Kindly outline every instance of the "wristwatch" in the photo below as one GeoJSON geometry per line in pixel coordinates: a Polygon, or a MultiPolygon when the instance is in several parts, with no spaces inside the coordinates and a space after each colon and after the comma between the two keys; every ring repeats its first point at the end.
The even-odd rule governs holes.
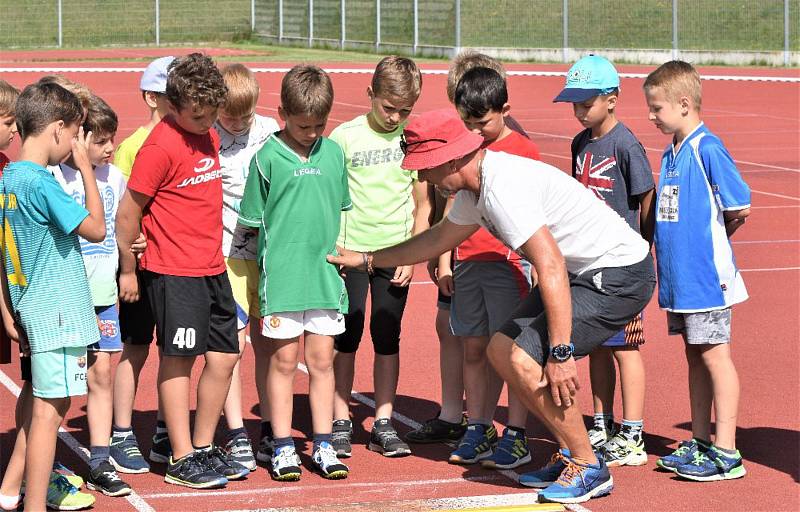
{"type": "Polygon", "coordinates": [[[560,362],[564,362],[573,356],[574,348],[574,344],[570,343],[569,345],[561,344],[551,347],[550,351],[550,355],[555,361],[560,362]]]}

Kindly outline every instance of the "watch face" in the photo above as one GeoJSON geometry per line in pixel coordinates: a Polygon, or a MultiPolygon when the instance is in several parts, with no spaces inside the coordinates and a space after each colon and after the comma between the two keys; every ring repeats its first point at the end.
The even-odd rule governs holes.
{"type": "Polygon", "coordinates": [[[562,344],[556,346],[551,349],[551,353],[554,358],[558,361],[566,361],[572,355],[572,351],[571,347],[567,345],[562,344]]]}

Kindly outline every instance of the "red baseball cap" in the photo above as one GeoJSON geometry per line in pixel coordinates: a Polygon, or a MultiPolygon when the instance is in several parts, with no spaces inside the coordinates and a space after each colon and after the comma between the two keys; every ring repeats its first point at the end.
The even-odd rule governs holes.
{"type": "Polygon", "coordinates": [[[401,148],[405,154],[401,167],[407,170],[419,170],[433,168],[466,155],[480,148],[484,141],[482,136],[467,129],[454,109],[443,109],[424,113],[415,118],[405,127],[401,144],[401,148]]]}

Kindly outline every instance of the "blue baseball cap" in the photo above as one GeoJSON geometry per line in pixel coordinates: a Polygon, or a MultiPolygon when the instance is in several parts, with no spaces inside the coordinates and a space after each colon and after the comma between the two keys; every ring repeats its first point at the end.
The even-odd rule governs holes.
{"type": "Polygon", "coordinates": [[[567,72],[566,86],[552,102],[565,102],[576,103],[585,101],[593,97],[608,94],[620,87],[619,75],[610,61],[603,57],[590,54],[576,62],[567,72]]]}
{"type": "Polygon", "coordinates": [[[146,68],[142,76],[140,83],[140,89],[143,91],[148,91],[160,93],[165,93],[168,72],[168,68],[176,57],[168,56],[159,58],[151,62],[146,68]]]}

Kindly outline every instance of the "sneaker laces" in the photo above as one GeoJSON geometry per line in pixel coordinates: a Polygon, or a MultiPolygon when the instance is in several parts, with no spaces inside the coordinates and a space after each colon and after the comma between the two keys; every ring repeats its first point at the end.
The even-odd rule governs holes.
{"type": "Polygon", "coordinates": [[[349,441],[350,437],[350,433],[349,430],[340,430],[331,432],[331,442],[342,441],[349,441]]]}
{"type": "Polygon", "coordinates": [[[110,471],[103,471],[102,474],[104,475],[110,480],[114,482],[117,481],[121,481],[121,479],[118,475],[116,471],[112,470],[110,471]]]}
{"type": "Polygon", "coordinates": [[[381,444],[387,444],[391,441],[401,441],[396,431],[392,428],[389,428],[385,430],[376,430],[375,432],[377,436],[381,442],[381,444]]]}
{"type": "Polygon", "coordinates": [[[582,484],[584,480],[583,475],[586,468],[577,464],[571,460],[564,458],[565,469],[562,472],[556,482],[563,487],[568,487],[573,485],[573,481],[575,477],[580,477],[582,484]]]}
{"type": "Polygon", "coordinates": [[[706,455],[705,453],[698,451],[696,453],[695,451],[693,458],[692,465],[700,466],[704,464],[705,462],[710,460],[706,455]]]}
{"type": "Polygon", "coordinates": [[[290,467],[296,464],[297,458],[295,454],[295,450],[291,448],[283,448],[276,453],[273,457],[273,464],[275,468],[280,469],[286,467],[290,467]]]}
{"type": "Polygon", "coordinates": [[[56,478],[52,479],[50,483],[55,486],[58,491],[63,492],[70,494],[78,493],[78,489],[74,486],[62,475],[58,475],[56,478]]]}
{"type": "Polygon", "coordinates": [[[314,459],[322,468],[326,468],[336,464],[341,464],[334,449],[329,445],[325,444],[321,444],[314,453],[314,459]]]}

